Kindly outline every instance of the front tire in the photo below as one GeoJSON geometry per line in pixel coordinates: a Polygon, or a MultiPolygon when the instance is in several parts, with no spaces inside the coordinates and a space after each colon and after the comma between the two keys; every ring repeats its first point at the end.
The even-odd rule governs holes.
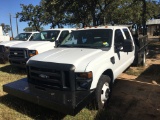
{"type": "Polygon", "coordinates": [[[106,105],[108,102],[111,92],[111,87],[110,83],[111,81],[110,77],[106,75],[102,75],[99,80],[98,84],[97,85],[96,92],[96,96],[97,106],[99,110],[103,109],[106,105]]]}

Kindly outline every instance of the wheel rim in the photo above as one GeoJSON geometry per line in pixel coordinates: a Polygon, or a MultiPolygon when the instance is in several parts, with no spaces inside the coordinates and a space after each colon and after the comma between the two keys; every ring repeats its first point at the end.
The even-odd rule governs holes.
{"type": "Polygon", "coordinates": [[[101,100],[102,104],[103,104],[108,100],[110,91],[109,86],[110,85],[106,82],[103,86],[102,88],[101,95],[101,100]]]}

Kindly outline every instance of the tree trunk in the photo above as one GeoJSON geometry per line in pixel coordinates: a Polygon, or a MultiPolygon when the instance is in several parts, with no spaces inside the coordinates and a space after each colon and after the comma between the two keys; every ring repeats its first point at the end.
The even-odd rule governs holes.
{"type": "Polygon", "coordinates": [[[61,28],[60,24],[58,22],[57,24],[58,28],[61,28]]]}
{"type": "Polygon", "coordinates": [[[147,32],[146,27],[146,1],[144,0],[142,0],[143,4],[143,8],[142,19],[143,31],[143,35],[144,35],[148,34],[145,32],[147,32]]]}
{"type": "Polygon", "coordinates": [[[95,13],[94,9],[92,12],[93,25],[94,26],[98,25],[97,24],[95,13]]]}

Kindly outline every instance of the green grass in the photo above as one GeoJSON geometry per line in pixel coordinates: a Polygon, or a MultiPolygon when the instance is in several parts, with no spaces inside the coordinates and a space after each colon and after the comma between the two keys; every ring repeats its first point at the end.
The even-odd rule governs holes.
{"type": "Polygon", "coordinates": [[[129,75],[139,76],[144,70],[144,67],[130,67],[125,73],[129,75]]]}

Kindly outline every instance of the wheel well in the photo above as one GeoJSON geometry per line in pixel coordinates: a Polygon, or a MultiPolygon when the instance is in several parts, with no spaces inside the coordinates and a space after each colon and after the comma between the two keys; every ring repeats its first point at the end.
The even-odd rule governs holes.
{"type": "Polygon", "coordinates": [[[111,69],[107,69],[107,70],[103,72],[103,75],[108,75],[111,79],[112,84],[113,83],[113,79],[114,79],[113,73],[111,69]]]}

